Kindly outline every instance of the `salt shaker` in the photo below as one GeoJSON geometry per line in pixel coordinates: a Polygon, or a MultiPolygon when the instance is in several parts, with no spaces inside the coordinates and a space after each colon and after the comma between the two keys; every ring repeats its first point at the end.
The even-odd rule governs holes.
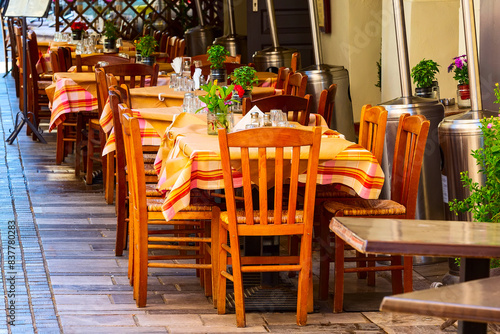
{"type": "Polygon", "coordinates": [[[271,115],[267,113],[265,114],[264,115],[262,126],[265,127],[271,127],[272,125],[271,117],[270,117],[271,115]]]}
{"type": "Polygon", "coordinates": [[[252,127],[260,127],[259,114],[258,112],[252,112],[251,115],[251,120],[250,125],[251,123],[252,127]]]}

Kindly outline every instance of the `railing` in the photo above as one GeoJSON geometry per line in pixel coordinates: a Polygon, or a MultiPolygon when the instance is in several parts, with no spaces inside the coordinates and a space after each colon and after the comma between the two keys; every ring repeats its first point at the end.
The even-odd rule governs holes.
{"type": "MultiPolygon", "coordinates": [[[[147,27],[151,27],[155,30],[168,33],[174,36],[183,36],[186,30],[199,24],[196,12],[194,1],[179,0],[175,1],[165,0],[60,0],[55,2],[54,12],[56,19],[56,31],[69,31],[73,22],[83,21],[95,31],[99,33],[103,32],[105,20],[112,20],[119,29],[120,37],[131,40],[135,39],[145,31],[147,27]]],[[[203,16],[207,25],[222,27],[223,21],[223,0],[201,0],[203,16]]]]}

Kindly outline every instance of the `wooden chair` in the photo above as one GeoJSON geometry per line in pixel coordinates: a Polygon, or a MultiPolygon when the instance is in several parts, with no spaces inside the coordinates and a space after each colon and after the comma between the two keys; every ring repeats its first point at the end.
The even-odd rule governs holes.
{"type": "Polygon", "coordinates": [[[75,62],[76,60],[76,68],[77,72],[83,72],[84,70],[83,66],[85,66],[85,72],[94,72],[96,64],[101,61],[105,61],[110,65],[115,65],[131,63],[131,60],[129,59],[114,55],[92,55],[83,57],[80,55],[76,55],[75,62]]]}
{"type": "Polygon", "coordinates": [[[171,55],[175,55],[177,53],[175,52],[176,46],[176,40],[179,38],[175,36],[169,36],[169,37],[167,40],[167,47],[166,51],[168,55],[171,59],[173,59],[175,58],[171,55]]]}
{"type": "Polygon", "coordinates": [[[242,101],[242,111],[243,117],[252,107],[256,106],[263,112],[268,112],[272,109],[280,109],[285,112],[292,113],[292,121],[297,122],[303,125],[308,125],[310,116],[310,96],[309,94],[304,97],[300,97],[291,95],[275,95],[255,100],[251,100],[250,98],[244,98],[242,101]]]}
{"type": "Polygon", "coordinates": [[[16,35],[14,29],[14,22],[16,22],[20,19],[9,17],[7,21],[9,36],[11,47],[11,72],[15,82],[16,93],[16,97],[20,97],[20,80],[21,82],[19,68],[17,63],[18,55],[18,51],[16,35]]]}
{"type": "Polygon", "coordinates": [[[186,43],[185,39],[177,39],[176,41],[175,52],[174,56],[171,56],[171,59],[173,59],[177,57],[181,57],[184,56],[185,51],[186,43]]]}
{"type": "MultiPolygon", "coordinates": [[[[48,98],[44,88],[48,87],[51,84],[52,80],[43,80],[37,70],[36,65],[39,59],[38,46],[35,32],[29,31],[27,40],[28,74],[28,90],[29,94],[28,103],[28,109],[31,113],[30,118],[37,129],[39,127],[42,120],[50,121],[51,112],[48,106],[48,98]]],[[[36,136],[32,133],[32,140],[37,140],[36,136]]],[[[31,135],[31,130],[26,133],[31,135]]]]}
{"type": "Polygon", "coordinates": [[[71,49],[68,47],[58,47],[57,50],[61,72],[66,72],[73,66],[72,61],[71,49]]]}
{"type": "MultiPolygon", "coordinates": [[[[387,117],[388,112],[383,107],[379,106],[364,105],[362,108],[358,144],[372,153],[380,165],[382,162],[382,158],[384,147],[386,129],[387,117]]],[[[317,187],[316,200],[315,222],[319,224],[319,230],[315,230],[315,236],[329,235],[333,238],[333,234],[329,232],[328,224],[324,225],[321,221],[322,207],[324,202],[341,198],[349,198],[358,197],[357,195],[337,189],[334,185],[321,185],[317,187]]],[[[334,261],[333,253],[329,252],[330,248],[329,243],[325,244],[320,242],[320,257],[322,260],[320,266],[319,298],[324,300],[328,298],[329,267],[329,263],[334,261]]],[[[375,275],[368,272],[368,285],[372,286],[375,285],[375,275]]],[[[358,278],[367,278],[366,273],[358,273],[358,278]]],[[[366,255],[358,253],[359,258],[366,255]]],[[[325,236],[323,239],[328,240],[325,236]]],[[[324,90],[321,97],[323,97],[324,90]]]]}
{"type": "Polygon", "coordinates": [[[2,29],[2,38],[4,46],[4,53],[5,69],[5,73],[9,73],[9,65],[10,57],[12,57],[14,53],[13,53],[10,36],[9,37],[8,31],[9,33],[9,28],[5,19],[4,14],[4,10],[2,7],[0,15],[0,22],[2,29]],[[10,50],[10,55],[9,53],[10,50]]]}
{"type": "Polygon", "coordinates": [[[324,89],[321,93],[318,105],[317,113],[321,115],[325,120],[327,125],[330,127],[332,115],[335,103],[335,99],[337,88],[337,84],[332,84],[328,89],[324,89]]]}
{"type": "Polygon", "coordinates": [[[275,84],[275,88],[278,89],[284,89],[286,85],[287,81],[289,77],[293,72],[290,68],[284,67],[280,67],[278,71],[278,76],[275,84]]]}
{"type": "Polygon", "coordinates": [[[226,279],[233,280],[237,327],[246,326],[242,279],[242,273],[257,272],[298,271],[297,325],[306,325],[308,308],[312,308],[312,229],[314,210],[314,200],[321,135],[320,127],[313,127],[312,131],[287,128],[265,128],[245,130],[228,134],[225,129],[219,129],[219,140],[226,199],[227,212],[222,212],[220,218],[218,254],[220,254],[219,267],[220,273],[219,277],[218,314],[224,314],[226,307],[226,279]],[[245,257],[240,254],[239,236],[290,236],[296,235],[301,237],[300,256],[277,256],[245,257]],[[300,150],[306,146],[309,150],[307,173],[306,192],[303,211],[297,210],[297,194],[299,170],[300,150]],[[245,206],[244,210],[238,210],[236,206],[232,162],[241,163],[241,169],[245,206]],[[259,186],[258,210],[254,210],[252,196],[252,181],[259,186]],[[274,186],[274,210],[269,210],[267,197],[269,186],[274,186]],[[288,194],[283,192],[283,183],[289,178],[288,194]],[[232,274],[225,270],[229,259],[232,265],[232,274]],[[268,149],[276,150],[274,156],[267,159],[268,149]],[[284,208],[283,201],[288,201],[288,206],[284,208]],[[253,157],[258,160],[251,164],[253,157]],[[229,231],[229,244],[226,238],[229,231]],[[251,171],[257,170],[253,177],[251,171]],[[268,180],[274,180],[270,185],[268,180]]]}
{"type": "Polygon", "coordinates": [[[106,74],[110,73],[114,75],[117,80],[119,85],[126,84],[133,88],[136,87],[145,87],[146,85],[146,79],[149,79],[149,83],[147,86],[156,86],[158,79],[159,67],[157,63],[151,66],[135,63],[126,63],[128,64],[110,65],[103,67],[106,74]]]}
{"type": "Polygon", "coordinates": [[[297,72],[296,72],[290,75],[289,75],[289,76],[285,86],[284,91],[286,95],[293,95],[301,97],[304,97],[306,93],[307,83],[307,79],[308,79],[307,75],[297,72]]]}
{"type": "MultiPolygon", "coordinates": [[[[110,177],[108,182],[114,182],[116,185],[115,205],[117,218],[117,227],[115,247],[115,256],[121,256],[125,248],[127,237],[127,223],[129,222],[127,210],[129,200],[128,193],[126,164],[125,149],[120,120],[120,114],[117,106],[122,103],[129,106],[130,96],[128,86],[124,85],[121,88],[115,85],[109,87],[109,102],[113,116],[113,123],[115,139],[115,149],[114,154],[108,154],[107,163],[116,173],[110,177]]],[[[143,146],[143,151],[144,166],[146,182],[146,195],[148,198],[155,197],[163,197],[163,193],[156,190],[157,181],[156,172],[153,165],[155,159],[148,156],[148,152],[157,152],[158,147],[148,146],[143,146]]],[[[111,196],[113,190],[111,189],[111,196]]]]}
{"type": "MultiPolygon", "coordinates": [[[[191,57],[191,61],[194,63],[195,60],[199,60],[200,61],[204,64],[210,64],[209,60],[208,59],[208,54],[203,54],[201,55],[196,55],[191,57]]],[[[225,62],[232,63],[241,63],[241,55],[231,56],[227,55],[225,61],[225,62]]]]}
{"type": "Polygon", "coordinates": [[[173,220],[166,222],[161,211],[161,205],[164,199],[147,199],[142,145],[138,120],[130,116],[130,111],[125,105],[119,105],[124,138],[127,167],[129,173],[130,219],[130,235],[131,245],[129,255],[129,268],[133,268],[129,274],[133,281],[134,295],[138,307],[145,307],[147,299],[147,290],[148,268],[157,268],[196,269],[201,271],[201,279],[205,288],[205,293],[208,297],[216,290],[211,284],[216,281],[213,276],[217,271],[217,253],[212,254],[212,237],[218,237],[218,222],[220,211],[217,206],[207,205],[203,202],[199,205],[191,205],[183,210],[178,212],[173,220]],[[169,254],[149,256],[147,250],[168,250],[169,254]],[[190,260],[196,260],[196,263],[179,263],[174,260],[190,260]],[[159,229],[160,227],[154,225],[173,225],[174,228],[159,229]],[[173,251],[189,251],[186,255],[172,254],[173,251]],[[183,243],[191,243],[194,245],[183,245],[183,243]],[[168,262],[160,262],[164,260],[168,262]]]}
{"type": "Polygon", "coordinates": [[[291,68],[294,73],[300,69],[301,67],[301,57],[300,52],[294,52],[292,55],[291,64],[291,68]]]}
{"type": "MultiPolygon", "coordinates": [[[[323,203],[322,226],[327,226],[331,216],[346,216],[414,219],[420,174],[430,122],[422,115],[411,116],[407,114],[402,114],[399,121],[396,140],[391,181],[391,200],[367,200],[359,198],[347,198],[323,203]]],[[[344,253],[346,243],[336,235],[335,240],[335,279],[334,312],[342,312],[343,302],[344,273],[359,272],[392,271],[392,288],[394,294],[412,291],[412,256],[404,256],[404,264],[401,264],[401,256],[374,256],[347,258],[344,253]],[[344,262],[356,262],[360,264],[354,268],[344,268],[344,262]],[[375,261],[390,261],[391,265],[383,266],[375,266],[375,261]],[[403,285],[402,273],[405,277],[403,285]],[[368,262],[368,266],[364,265],[368,262]]],[[[321,236],[323,245],[330,244],[330,233],[321,236]]]]}
{"type": "Polygon", "coordinates": [[[167,51],[167,43],[169,36],[168,32],[163,32],[161,36],[161,38],[159,44],[159,52],[166,53],[167,51]]]}

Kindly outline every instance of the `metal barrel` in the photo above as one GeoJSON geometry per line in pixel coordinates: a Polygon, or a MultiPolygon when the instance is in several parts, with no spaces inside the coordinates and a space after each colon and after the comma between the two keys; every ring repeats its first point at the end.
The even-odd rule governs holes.
{"type": "Polygon", "coordinates": [[[311,112],[316,113],[320,97],[322,90],[327,89],[333,83],[337,84],[337,89],[334,108],[330,128],[334,129],[345,135],[347,140],[356,141],[354,126],[352,106],[350,93],[349,72],[342,66],[334,66],[323,64],[321,65],[313,65],[302,69],[298,72],[308,75],[308,79],[306,93],[311,94],[313,98],[312,103],[311,112]]]}

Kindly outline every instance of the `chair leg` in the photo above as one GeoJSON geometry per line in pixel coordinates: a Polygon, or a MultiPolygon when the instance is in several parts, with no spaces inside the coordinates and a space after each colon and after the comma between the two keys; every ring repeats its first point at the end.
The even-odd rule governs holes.
{"type": "Polygon", "coordinates": [[[312,237],[310,234],[302,236],[302,243],[300,253],[300,259],[301,269],[299,273],[298,284],[297,309],[297,325],[301,326],[305,326],[307,323],[307,313],[311,305],[309,295],[313,293],[313,290],[309,291],[312,280],[312,246],[312,237]]]}
{"type": "Polygon", "coordinates": [[[246,327],[246,318],[244,301],[242,276],[240,258],[239,241],[237,237],[231,233],[230,234],[231,249],[233,276],[234,294],[236,319],[237,327],[246,327]]]}
{"type": "Polygon", "coordinates": [[[78,112],[77,119],[76,132],[75,153],[75,176],[80,177],[81,161],[81,150],[82,134],[82,130],[84,126],[83,115],[79,114],[78,112]]]}
{"type": "Polygon", "coordinates": [[[226,314],[226,288],[227,278],[221,274],[227,270],[227,259],[228,255],[225,249],[222,248],[222,245],[227,245],[227,230],[219,226],[219,237],[218,244],[216,249],[219,256],[218,266],[219,266],[217,277],[217,291],[218,289],[217,306],[218,314],[226,314]]]}
{"type": "MultiPolygon", "coordinates": [[[[366,279],[367,277],[367,272],[358,272],[357,275],[358,279],[366,279]]],[[[367,266],[367,262],[365,261],[357,261],[356,264],[357,267],[363,268],[367,266]]],[[[363,253],[356,251],[356,257],[367,257],[363,253]]]]}
{"type": "Polygon", "coordinates": [[[105,186],[105,199],[107,204],[112,204],[113,202],[114,193],[115,181],[115,160],[114,153],[109,153],[107,156],[107,161],[106,166],[107,164],[105,179],[106,177],[105,186]]]}
{"type": "Polygon", "coordinates": [[[94,145],[92,141],[93,137],[93,130],[89,128],[89,130],[87,142],[87,159],[86,164],[87,168],[86,175],[86,184],[90,186],[93,182],[93,159],[92,159],[94,155],[94,145]]]}
{"type": "Polygon", "coordinates": [[[320,230],[318,241],[320,241],[320,267],[319,290],[319,300],[326,300],[328,299],[330,264],[330,260],[331,258],[328,251],[331,249],[330,244],[331,237],[330,232],[328,225],[328,219],[329,215],[326,215],[326,210],[322,210],[325,212],[321,215],[320,230]]]}
{"type": "Polygon", "coordinates": [[[413,257],[409,256],[404,256],[403,260],[404,262],[404,274],[403,272],[404,278],[404,291],[405,293],[414,291],[413,290],[413,268],[412,270],[413,264],[412,266],[413,261],[413,257]]]}
{"type": "MultiPolygon", "coordinates": [[[[398,294],[403,293],[403,291],[402,270],[392,270],[391,273],[393,294],[398,294]]],[[[395,255],[391,257],[391,265],[401,265],[402,256],[395,255]]]]}
{"type": "MultiPolygon", "coordinates": [[[[367,275],[367,285],[372,287],[375,286],[376,278],[376,272],[368,272],[367,275]]],[[[375,261],[368,261],[367,263],[368,267],[375,267],[376,265],[375,261]]],[[[376,256],[373,254],[368,254],[365,256],[376,256]]]]}
{"type": "Polygon", "coordinates": [[[64,125],[60,123],[57,127],[57,131],[56,150],[56,163],[57,165],[61,165],[61,164],[64,159],[64,153],[65,147],[63,139],[64,135],[64,125]]]}
{"type": "MultiPolygon", "coordinates": [[[[213,292],[212,287],[213,287],[211,270],[212,272],[213,268],[210,270],[206,270],[208,269],[201,270],[201,276],[203,279],[203,285],[205,293],[205,296],[212,296],[213,292]]],[[[200,247],[203,251],[203,257],[202,264],[211,264],[211,258],[207,243],[200,243],[200,247]]],[[[210,235],[210,229],[209,222],[204,222],[203,227],[205,237],[210,235]]],[[[203,235],[198,235],[201,237],[203,235]]]]}
{"type": "Polygon", "coordinates": [[[123,182],[118,182],[116,194],[116,202],[117,226],[115,246],[115,256],[122,256],[125,247],[127,236],[126,213],[127,209],[126,206],[126,196],[127,192],[125,179],[123,182]]]}
{"type": "Polygon", "coordinates": [[[148,234],[147,223],[143,222],[145,226],[140,226],[141,222],[135,218],[134,221],[134,229],[136,241],[134,253],[134,288],[137,307],[145,307],[147,300],[147,287],[148,265],[148,234]]]}
{"type": "Polygon", "coordinates": [[[220,209],[215,206],[212,209],[212,218],[210,226],[211,244],[211,260],[212,268],[211,272],[212,278],[212,293],[213,305],[215,309],[217,307],[218,293],[218,280],[220,275],[219,260],[219,252],[217,251],[219,246],[219,229],[220,209]]]}
{"type": "Polygon", "coordinates": [[[334,269],[335,277],[335,285],[334,300],[333,313],[339,313],[343,311],[343,306],[344,284],[344,256],[345,242],[340,238],[336,234],[335,239],[335,271],[334,269]]]}

